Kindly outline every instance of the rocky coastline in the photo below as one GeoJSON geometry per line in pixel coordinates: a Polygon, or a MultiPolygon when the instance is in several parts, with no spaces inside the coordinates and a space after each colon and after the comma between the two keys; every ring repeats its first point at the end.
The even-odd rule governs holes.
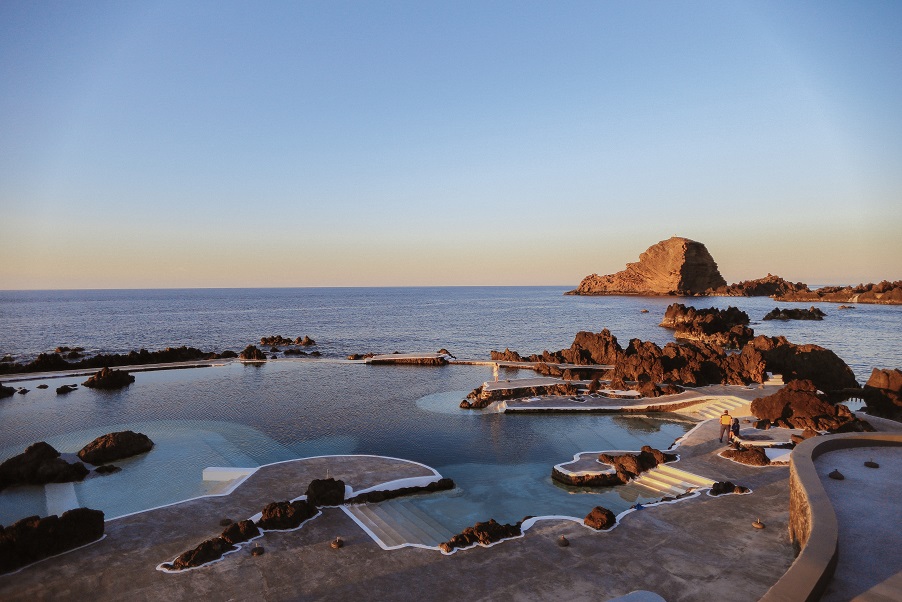
{"type": "Polygon", "coordinates": [[[811,290],[806,283],[789,281],[769,273],[764,277],[728,285],[720,273],[716,263],[703,243],[676,236],[651,246],[640,255],[638,262],[630,263],[620,272],[601,276],[595,273],[585,277],[576,288],[564,294],[569,295],[713,296],[748,297],[768,296],[782,302],[807,302],[902,304],[902,281],[885,281],[854,286],[834,286],[811,290]]]}

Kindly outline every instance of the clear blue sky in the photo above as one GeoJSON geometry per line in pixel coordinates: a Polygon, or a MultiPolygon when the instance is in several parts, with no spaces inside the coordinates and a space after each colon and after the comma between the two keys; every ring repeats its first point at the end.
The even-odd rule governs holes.
{"type": "Polygon", "coordinates": [[[902,277],[902,2],[264,2],[44,2],[4,0],[0,10],[0,288],[510,284],[576,284],[588,272],[613,273],[654,243],[675,234],[705,242],[729,282],[773,274],[813,283],[847,283],[902,277]]]}

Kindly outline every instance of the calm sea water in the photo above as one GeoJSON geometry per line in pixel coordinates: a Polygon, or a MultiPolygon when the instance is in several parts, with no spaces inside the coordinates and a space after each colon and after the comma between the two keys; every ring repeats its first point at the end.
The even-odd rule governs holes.
{"type": "MultiPolygon", "coordinates": [[[[364,453],[401,457],[426,463],[458,482],[458,491],[428,499],[458,529],[489,517],[514,522],[526,515],[567,514],[583,517],[598,501],[554,485],[549,478],[551,467],[584,450],[636,449],[646,444],[665,449],[693,425],[677,416],[514,416],[461,411],[456,406],[466,393],[491,377],[490,368],[477,366],[403,367],[283,360],[257,367],[242,365],[136,374],[136,384],[111,393],[81,388],[65,396],[56,396],[54,380],[48,390],[36,390],[38,380],[16,383],[32,390],[0,401],[0,461],[38,440],[46,440],[64,452],[73,452],[98,435],[128,427],[149,434],[158,444],[151,453],[123,463],[123,472],[75,485],[80,502],[117,515],[205,493],[210,489],[198,477],[205,466],[251,466],[308,455],[364,453]]],[[[311,336],[325,357],[341,358],[353,352],[435,351],[444,346],[460,358],[488,358],[488,350],[509,347],[526,353],[568,347],[576,331],[610,329],[625,345],[632,336],[663,344],[673,339],[669,331],[657,326],[671,298],[565,297],[563,287],[520,288],[315,289],[13,292],[0,292],[0,353],[26,359],[61,345],[82,346],[92,352],[125,352],[143,347],[151,350],[183,344],[209,350],[240,349],[264,335],[311,336]]],[[[829,316],[822,322],[758,322],[775,304],[771,299],[681,299],[698,307],[737,305],[750,314],[756,332],[830,347],[848,362],[863,383],[872,367],[901,367],[902,307],[861,306],[843,312],[828,303],[820,306],[829,316]]],[[[0,523],[44,511],[43,488],[13,488],[0,493],[0,523]]],[[[631,502],[609,498],[604,504],[618,512],[631,502]]],[[[531,374],[512,371],[504,377],[531,374]]]]}

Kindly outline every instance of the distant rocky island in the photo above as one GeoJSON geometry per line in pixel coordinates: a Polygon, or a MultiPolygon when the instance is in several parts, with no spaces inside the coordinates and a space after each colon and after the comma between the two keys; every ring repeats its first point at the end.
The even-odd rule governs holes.
{"type": "Polygon", "coordinates": [[[800,282],[794,283],[772,274],[761,278],[728,285],[719,271],[719,267],[703,243],[675,236],[653,245],[640,255],[638,262],[630,263],[620,272],[603,276],[592,274],[584,278],[576,289],[568,291],[566,295],[721,296],[744,297],[768,296],[783,302],[809,302],[902,304],[902,281],[872,283],[841,287],[825,287],[813,290],[806,284],[800,282]]]}
{"type": "Polygon", "coordinates": [[[592,274],[584,278],[576,289],[565,294],[574,295],[620,295],[625,294],[648,295],[692,295],[705,294],[708,290],[727,286],[726,282],[720,273],[717,265],[704,244],[681,237],[674,237],[653,245],[640,255],[638,262],[627,264],[626,269],[611,275],[602,276],[592,274]]]}

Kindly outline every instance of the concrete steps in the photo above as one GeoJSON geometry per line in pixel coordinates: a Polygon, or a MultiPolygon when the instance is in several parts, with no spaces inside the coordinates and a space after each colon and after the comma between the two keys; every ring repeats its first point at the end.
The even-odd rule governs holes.
{"type": "Polygon", "coordinates": [[[436,547],[441,543],[449,540],[455,533],[435,519],[413,505],[401,500],[389,500],[376,504],[365,504],[344,506],[345,511],[359,524],[367,529],[381,547],[388,549],[411,544],[432,547],[436,547]]]}
{"type": "Polygon", "coordinates": [[[724,410],[733,411],[748,404],[748,402],[736,399],[717,399],[688,409],[686,413],[697,416],[702,419],[706,419],[717,418],[722,414],[724,410]]]}
{"type": "Polygon", "coordinates": [[[645,472],[626,486],[632,486],[641,496],[644,490],[651,494],[642,496],[652,500],[664,497],[677,497],[697,488],[709,488],[714,485],[714,481],[682,470],[671,467],[665,464],[645,472]]]}

